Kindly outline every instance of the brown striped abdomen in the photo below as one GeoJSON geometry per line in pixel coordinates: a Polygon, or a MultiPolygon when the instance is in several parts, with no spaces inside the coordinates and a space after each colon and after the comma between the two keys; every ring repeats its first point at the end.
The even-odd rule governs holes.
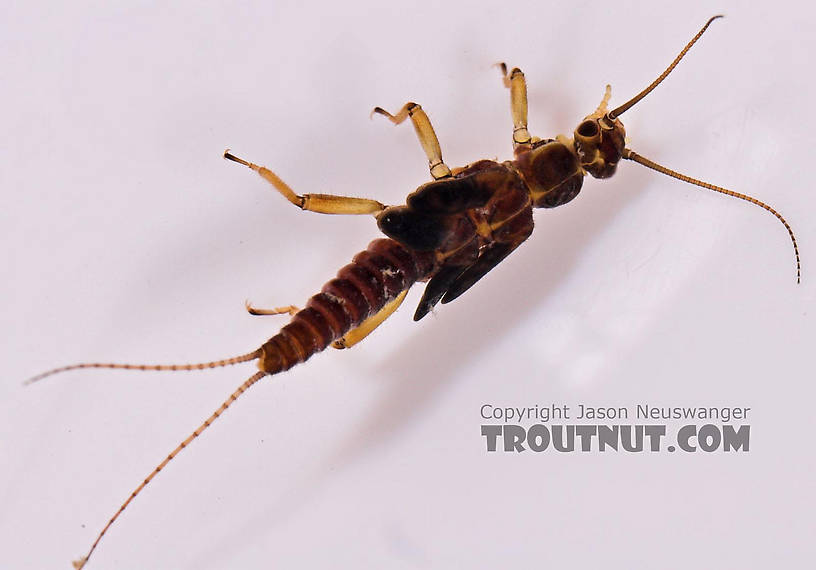
{"type": "Polygon", "coordinates": [[[391,239],[382,238],[371,242],[366,250],[361,252],[315,295],[310,298],[305,308],[295,314],[291,321],[261,347],[262,354],[258,365],[261,370],[270,374],[284,371],[316,354],[376,313],[403,291],[411,287],[415,282],[428,278],[435,267],[432,252],[416,252],[391,239]]]}

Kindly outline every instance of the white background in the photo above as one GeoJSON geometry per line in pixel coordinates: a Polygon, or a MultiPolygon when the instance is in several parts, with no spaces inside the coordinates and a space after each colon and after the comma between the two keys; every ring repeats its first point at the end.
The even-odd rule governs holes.
{"type": "Polygon", "coordinates": [[[219,158],[224,148],[274,169],[299,192],[332,192],[398,203],[429,176],[412,129],[367,116],[376,104],[392,110],[413,99],[429,112],[450,166],[511,154],[509,98],[492,63],[503,60],[523,68],[529,81],[530,129],[543,138],[570,132],[613,84],[613,106],[633,95],[659,74],[710,15],[725,12],[663,85],[623,117],[633,149],[670,167],[763,199],[782,211],[797,233],[803,260],[803,284],[796,286],[792,249],[782,225],[761,209],[668,179],[628,162],[611,181],[586,180],[581,195],[566,207],[536,213],[537,229],[529,241],[469,293],[416,325],[410,319],[422,287],[386,325],[352,351],[330,351],[283,375],[263,380],[153,482],[106,535],[89,568],[645,568],[806,568],[814,558],[814,297],[813,97],[814,9],[804,2],[636,3],[490,1],[439,6],[407,3],[129,3],[115,8],[102,2],[6,7],[0,26],[0,176],[3,279],[0,283],[3,375],[0,390],[0,548],[3,568],[68,568],[142,477],[254,370],[251,365],[180,374],[81,371],[23,389],[21,380],[50,367],[81,361],[191,362],[252,351],[286,321],[283,317],[249,317],[242,308],[246,298],[262,306],[301,304],[378,233],[372,218],[319,216],[295,210],[248,170],[219,158]],[[734,454],[486,453],[478,409],[483,405],[686,405],[750,407],[751,452],[734,454]]]}

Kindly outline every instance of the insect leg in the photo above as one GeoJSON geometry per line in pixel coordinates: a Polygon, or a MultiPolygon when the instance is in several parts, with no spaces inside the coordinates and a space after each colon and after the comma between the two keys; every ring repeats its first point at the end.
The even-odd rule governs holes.
{"type": "Polygon", "coordinates": [[[331,346],[337,349],[349,348],[362,340],[372,332],[397,310],[404,300],[408,291],[407,288],[395,298],[384,306],[381,310],[362,322],[357,328],[353,329],[347,333],[341,338],[333,342],[331,346]]]}
{"type": "Polygon", "coordinates": [[[504,85],[510,89],[511,93],[511,111],[514,125],[513,136],[514,149],[520,146],[526,147],[530,147],[532,140],[531,136],[527,128],[527,119],[528,107],[526,81],[523,72],[518,68],[513,68],[509,74],[505,63],[497,64],[502,72],[504,85]]]}
{"type": "Polygon", "coordinates": [[[288,314],[293,317],[300,309],[293,305],[268,309],[259,309],[255,307],[248,301],[246,301],[245,305],[248,312],[252,315],[260,316],[267,315],[273,315],[288,314]]]}
{"type": "Polygon", "coordinates": [[[224,157],[230,160],[246,166],[255,171],[263,178],[271,184],[288,200],[293,204],[304,210],[327,214],[346,214],[350,215],[369,214],[376,214],[385,209],[385,205],[375,200],[363,198],[350,197],[326,194],[310,194],[298,195],[282,180],[273,172],[265,167],[260,166],[237,157],[225,150],[224,157]]]}
{"type": "Polygon", "coordinates": [[[443,162],[441,150],[438,139],[426,114],[418,104],[408,101],[395,116],[377,106],[372,112],[385,116],[396,125],[400,124],[407,118],[411,119],[419,140],[428,159],[431,176],[436,180],[451,176],[451,169],[443,162]]]}

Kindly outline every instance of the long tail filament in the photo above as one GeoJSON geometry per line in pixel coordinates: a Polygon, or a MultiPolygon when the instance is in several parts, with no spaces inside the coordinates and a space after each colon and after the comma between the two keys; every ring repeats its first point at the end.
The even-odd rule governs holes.
{"type": "Polygon", "coordinates": [[[206,362],[186,364],[151,365],[137,364],[103,363],[81,363],[52,369],[37,375],[25,381],[23,385],[28,385],[39,381],[49,376],[62,372],[79,369],[94,368],[135,370],[148,371],[184,371],[199,370],[227,366],[254,360],[260,357],[261,353],[260,349],[253,352],[230,358],[206,362]]]}
{"type": "MultiPolygon", "coordinates": [[[[173,450],[135,489],[107,523],[97,536],[87,554],[82,558],[73,562],[74,568],[78,570],[83,568],[107,531],[130,503],[155,476],[177,455],[217,419],[238,397],[267,373],[260,370],[252,376],[232,393],[215,412],[173,450]]],[[[186,364],[152,365],[138,364],[103,363],[83,363],[60,367],[44,372],[27,380],[23,383],[28,385],[55,374],[71,370],[91,368],[117,369],[151,371],[184,371],[205,369],[226,366],[256,360],[261,356],[262,350],[258,349],[253,352],[230,358],[206,362],[186,364]]]]}
{"type": "Polygon", "coordinates": [[[156,475],[177,455],[205,430],[239,397],[251,386],[267,374],[260,370],[242,384],[195,430],[185,439],[161,462],[153,470],[134,490],[103,528],[96,538],[86,555],[82,558],[73,562],[74,569],[80,570],[83,568],[107,531],[131,502],[156,475]]]}

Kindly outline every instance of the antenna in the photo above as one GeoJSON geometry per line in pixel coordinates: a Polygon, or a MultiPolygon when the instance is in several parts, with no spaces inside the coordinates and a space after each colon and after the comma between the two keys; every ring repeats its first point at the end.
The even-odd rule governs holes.
{"type": "Polygon", "coordinates": [[[622,154],[622,158],[634,161],[651,169],[684,182],[691,184],[746,201],[763,208],[772,214],[784,225],[791,239],[794,251],[796,263],[797,284],[801,282],[801,268],[800,259],[797,242],[792,229],[783,216],[770,206],[750,196],[736,192],[702,181],[698,180],[672,170],[656,163],[636,153],[630,149],[626,148],[622,154]]]}
{"type": "Polygon", "coordinates": [[[694,36],[664,72],[646,88],[624,104],[611,111],[608,116],[613,120],[625,112],[641,100],[663,81],[674,68],[703,34],[712,22],[716,19],[724,17],[723,15],[715,15],[709,19],[699,32],[694,36]]]}

